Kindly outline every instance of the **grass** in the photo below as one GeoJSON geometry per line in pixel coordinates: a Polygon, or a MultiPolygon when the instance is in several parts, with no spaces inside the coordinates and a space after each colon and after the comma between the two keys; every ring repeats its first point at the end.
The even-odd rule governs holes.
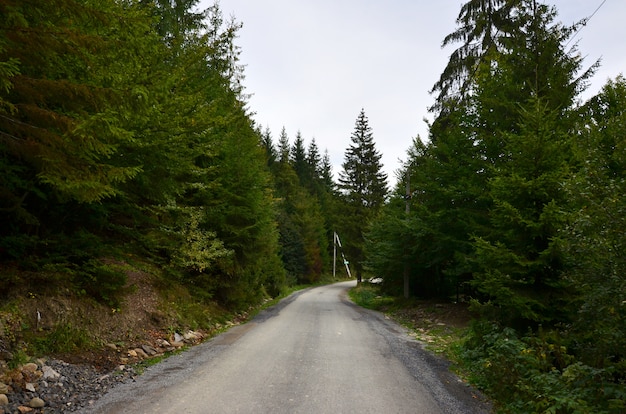
{"type": "Polygon", "coordinates": [[[368,309],[383,311],[395,303],[395,299],[391,297],[381,295],[378,287],[363,283],[350,290],[349,293],[350,298],[358,305],[368,309]]]}
{"type": "Polygon", "coordinates": [[[443,356],[454,363],[458,362],[458,351],[459,345],[467,331],[467,326],[459,326],[458,317],[453,304],[444,304],[428,302],[411,299],[398,298],[384,295],[378,286],[364,283],[350,290],[349,295],[352,301],[365,308],[382,312],[394,321],[408,329],[416,339],[426,344],[426,348],[430,351],[443,356]]]}

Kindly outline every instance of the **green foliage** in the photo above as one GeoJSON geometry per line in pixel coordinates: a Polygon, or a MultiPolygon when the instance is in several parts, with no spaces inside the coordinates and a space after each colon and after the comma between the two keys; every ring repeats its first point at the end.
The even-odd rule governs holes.
{"type": "Polygon", "coordinates": [[[383,295],[378,286],[374,286],[363,283],[349,291],[349,295],[352,301],[353,301],[358,305],[368,309],[376,310],[380,310],[393,303],[395,298],[383,295]]]}
{"type": "Polygon", "coordinates": [[[126,284],[127,278],[125,271],[113,265],[103,263],[98,260],[91,259],[77,268],[73,279],[78,288],[84,290],[86,293],[113,308],[119,307],[119,297],[122,290],[126,284]]]}
{"type": "Polygon", "coordinates": [[[623,398],[626,392],[626,386],[622,384],[614,384],[611,371],[594,368],[577,361],[569,352],[558,335],[542,334],[520,338],[514,330],[507,328],[501,328],[486,322],[479,322],[474,324],[466,340],[461,356],[469,372],[471,381],[487,391],[501,405],[499,411],[509,413],[526,413],[530,412],[555,413],[617,413],[625,408],[623,398]]]}
{"type": "Polygon", "coordinates": [[[281,152],[286,156],[281,156],[279,160],[271,165],[271,169],[275,189],[275,193],[278,198],[276,206],[278,211],[277,219],[281,250],[281,258],[288,277],[292,283],[314,283],[318,281],[329,263],[327,236],[329,232],[326,217],[322,211],[322,200],[326,201],[329,196],[321,184],[321,172],[310,163],[311,157],[316,158],[315,153],[311,154],[306,152],[303,139],[299,133],[292,148],[289,147],[287,134],[284,130],[281,134],[281,152]]]}
{"type": "Polygon", "coordinates": [[[355,127],[351,137],[351,144],[346,151],[339,178],[339,187],[342,199],[341,210],[341,221],[336,229],[342,236],[347,254],[356,270],[356,278],[359,283],[362,278],[364,255],[364,234],[369,226],[378,215],[387,197],[387,175],[382,172],[381,155],[376,149],[373,138],[373,134],[364,110],[361,110],[355,122],[355,127]]]}
{"type": "Polygon", "coordinates": [[[625,191],[626,161],[624,157],[624,138],[626,114],[626,82],[622,76],[613,81],[609,81],[598,95],[588,102],[583,110],[586,115],[583,133],[576,147],[582,167],[569,181],[567,190],[575,210],[569,225],[562,233],[561,245],[567,256],[568,269],[567,276],[579,287],[578,308],[573,322],[571,335],[576,339],[574,348],[582,361],[595,367],[614,369],[615,378],[623,383],[626,378],[625,362],[626,350],[626,259],[623,247],[626,242],[623,230],[626,206],[622,197],[616,196],[625,191]]]}
{"type": "Polygon", "coordinates": [[[173,277],[190,282],[207,301],[217,297],[234,306],[245,307],[269,294],[278,295],[286,283],[280,259],[274,200],[270,178],[254,126],[245,108],[239,50],[234,43],[240,24],[225,21],[217,4],[198,12],[197,1],[85,3],[72,0],[56,0],[48,3],[26,2],[0,5],[0,13],[6,17],[0,50],[0,171],[6,179],[0,186],[0,256],[36,271],[46,268],[48,277],[114,306],[125,281],[123,273],[99,261],[109,253],[106,246],[123,239],[126,248],[138,249],[165,267],[173,277]]]}
{"type": "Polygon", "coordinates": [[[623,203],[614,195],[623,193],[624,154],[623,148],[625,95],[623,78],[611,83],[580,110],[575,107],[577,97],[598,63],[583,71],[580,55],[562,46],[584,21],[569,27],[555,22],[556,9],[533,1],[466,2],[459,16],[459,29],[447,37],[444,43],[465,42],[452,54],[450,62],[433,91],[440,93],[433,108],[438,112],[430,129],[429,143],[414,142],[397,188],[376,224],[368,234],[368,266],[385,278],[385,288],[398,293],[403,273],[409,270],[413,295],[452,292],[455,287],[464,287],[463,296],[472,298],[479,320],[461,351],[476,382],[502,403],[502,412],[621,412],[624,408],[624,314],[623,203]],[[410,200],[403,199],[408,183],[410,200]]]}
{"type": "Polygon", "coordinates": [[[30,357],[23,348],[21,348],[14,351],[11,358],[7,363],[7,364],[10,369],[14,369],[18,368],[22,366],[30,361],[30,357]]]}
{"type": "Polygon", "coordinates": [[[91,349],[97,346],[91,338],[86,330],[74,327],[71,323],[60,323],[53,328],[50,332],[40,337],[34,339],[32,352],[37,355],[69,354],[73,352],[91,349]]]}

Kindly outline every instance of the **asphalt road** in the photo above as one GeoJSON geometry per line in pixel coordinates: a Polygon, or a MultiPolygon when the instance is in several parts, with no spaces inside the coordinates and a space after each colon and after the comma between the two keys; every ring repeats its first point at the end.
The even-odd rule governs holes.
{"type": "Polygon", "coordinates": [[[450,373],[445,362],[422,349],[422,344],[411,338],[403,328],[388,320],[379,313],[365,310],[351,303],[345,293],[356,282],[344,282],[333,285],[308,289],[294,294],[276,306],[261,313],[253,320],[150,368],[134,382],[120,385],[97,401],[90,413],[381,413],[489,413],[489,408],[477,393],[450,373]]]}

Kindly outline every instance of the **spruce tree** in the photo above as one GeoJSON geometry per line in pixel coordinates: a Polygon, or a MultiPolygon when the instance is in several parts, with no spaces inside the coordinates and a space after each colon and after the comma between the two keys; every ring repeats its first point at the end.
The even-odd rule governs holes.
{"type": "Polygon", "coordinates": [[[325,150],[324,154],[321,161],[320,172],[320,177],[326,192],[333,194],[336,189],[336,185],[333,178],[332,166],[329,155],[328,150],[325,150]]]}
{"type": "Polygon", "coordinates": [[[281,163],[285,163],[289,162],[291,150],[287,133],[285,127],[283,127],[280,134],[278,144],[278,159],[281,163]]]}
{"type": "Polygon", "coordinates": [[[562,44],[576,29],[554,23],[555,9],[528,0],[527,7],[517,13],[522,31],[506,40],[510,50],[497,56],[490,70],[479,77],[474,110],[477,117],[473,129],[478,139],[476,145],[485,159],[486,187],[493,206],[489,213],[489,231],[476,238],[475,268],[473,285],[484,294],[484,310],[491,312],[488,316],[521,330],[541,324],[567,322],[569,315],[565,304],[568,300],[567,279],[563,277],[563,259],[556,242],[566,222],[566,201],[563,184],[570,173],[572,161],[572,141],[570,133],[575,125],[572,110],[576,97],[595,66],[579,74],[582,64],[581,58],[564,50],[562,44]]]}
{"type": "Polygon", "coordinates": [[[384,203],[387,195],[387,176],[382,170],[381,155],[375,147],[372,130],[363,108],[356,119],[354,131],[351,136],[351,144],[346,151],[343,167],[339,177],[339,185],[344,202],[344,218],[341,230],[343,234],[347,251],[356,269],[357,280],[360,284],[363,268],[363,252],[364,234],[370,221],[377,215],[384,203]]]}
{"type": "Polygon", "coordinates": [[[296,173],[300,181],[301,185],[306,185],[309,180],[309,171],[304,140],[300,131],[297,131],[295,139],[290,154],[290,162],[296,173]]]}

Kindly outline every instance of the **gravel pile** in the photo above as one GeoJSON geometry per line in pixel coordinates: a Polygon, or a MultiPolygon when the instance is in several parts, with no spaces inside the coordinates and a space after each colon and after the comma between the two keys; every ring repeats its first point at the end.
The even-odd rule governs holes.
{"type": "Polygon", "coordinates": [[[99,398],[117,384],[134,380],[137,374],[131,366],[121,366],[109,373],[103,373],[88,365],[71,364],[58,360],[50,360],[37,366],[35,370],[24,370],[11,382],[9,391],[6,395],[8,399],[8,405],[0,406],[0,414],[31,413],[35,414],[40,413],[50,414],[59,413],[84,412],[99,398]],[[36,407],[43,402],[43,408],[36,407]]]}

